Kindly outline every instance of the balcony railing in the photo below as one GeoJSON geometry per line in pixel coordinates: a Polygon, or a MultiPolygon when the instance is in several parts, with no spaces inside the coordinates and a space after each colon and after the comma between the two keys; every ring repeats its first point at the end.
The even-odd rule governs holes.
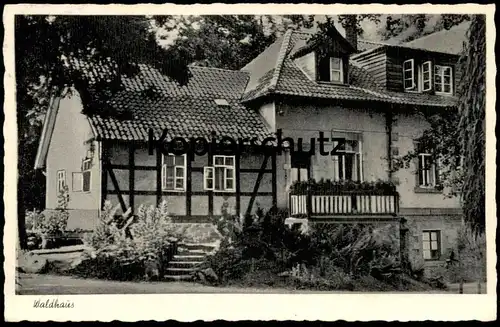
{"type": "Polygon", "coordinates": [[[308,192],[305,194],[290,194],[289,200],[290,208],[291,217],[313,217],[342,215],[396,215],[399,210],[399,198],[397,194],[368,194],[365,192],[347,191],[330,194],[323,194],[308,192]]]}

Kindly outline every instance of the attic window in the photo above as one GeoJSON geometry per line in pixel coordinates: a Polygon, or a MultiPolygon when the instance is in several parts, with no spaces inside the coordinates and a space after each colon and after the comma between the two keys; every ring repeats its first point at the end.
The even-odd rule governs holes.
{"type": "Polygon", "coordinates": [[[227,100],[225,99],[216,99],[214,100],[217,105],[220,106],[229,106],[229,104],[227,100]]]}
{"type": "Polygon", "coordinates": [[[337,57],[333,57],[325,56],[327,57],[320,58],[318,64],[318,77],[319,81],[337,83],[344,83],[344,65],[343,58],[337,57]]]}

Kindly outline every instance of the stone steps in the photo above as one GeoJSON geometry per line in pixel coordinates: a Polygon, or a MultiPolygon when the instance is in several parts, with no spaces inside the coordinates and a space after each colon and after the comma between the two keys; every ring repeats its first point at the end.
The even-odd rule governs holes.
{"type": "Polygon", "coordinates": [[[165,272],[164,279],[168,281],[188,281],[192,280],[192,273],[196,271],[199,266],[203,263],[207,255],[214,250],[215,246],[211,244],[183,243],[178,245],[177,252],[169,263],[165,272]]]}

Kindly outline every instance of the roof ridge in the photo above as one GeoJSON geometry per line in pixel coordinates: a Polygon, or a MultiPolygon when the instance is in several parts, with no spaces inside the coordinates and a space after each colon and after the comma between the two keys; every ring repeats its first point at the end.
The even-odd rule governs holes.
{"type": "Polygon", "coordinates": [[[199,68],[203,69],[218,70],[233,72],[242,73],[246,73],[246,72],[239,70],[227,69],[215,67],[201,66],[192,65],[188,67],[191,68],[199,68]]]}
{"type": "Polygon", "coordinates": [[[388,43],[380,41],[376,41],[363,39],[358,39],[358,43],[359,41],[368,43],[375,44],[383,45],[388,44],[388,43]]]}
{"type": "Polygon", "coordinates": [[[285,34],[281,45],[277,59],[276,64],[270,84],[268,88],[268,91],[274,91],[277,85],[282,67],[287,53],[293,31],[292,29],[289,29],[285,34]]]}
{"type": "Polygon", "coordinates": [[[470,21],[464,21],[461,23],[456,25],[451,27],[452,28],[446,29],[444,28],[438,31],[435,31],[431,33],[421,37],[408,41],[399,44],[399,45],[404,46],[420,40],[425,39],[438,34],[442,34],[450,31],[454,29],[456,30],[459,26],[465,26],[466,24],[470,24],[470,21]]]}

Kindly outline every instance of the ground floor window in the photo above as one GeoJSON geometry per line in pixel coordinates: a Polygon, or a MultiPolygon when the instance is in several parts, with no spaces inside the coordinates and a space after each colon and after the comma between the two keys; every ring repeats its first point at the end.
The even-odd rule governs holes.
{"type": "Polygon", "coordinates": [[[58,170],[57,173],[57,192],[59,192],[63,191],[65,186],[66,186],[66,171],[64,170],[58,170]]]}
{"type": "Polygon", "coordinates": [[[213,166],[204,168],[204,186],[205,190],[222,191],[235,191],[235,156],[216,155],[213,159],[213,166]]]}
{"type": "Polygon", "coordinates": [[[162,164],[162,189],[166,190],[185,191],[186,185],[186,168],[187,164],[186,159],[186,155],[177,155],[170,154],[166,155],[163,155],[162,164]]]}
{"type": "Polygon", "coordinates": [[[424,260],[439,260],[441,253],[441,234],[439,230],[431,230],[422,232],[423,254],[424,260]]]}

